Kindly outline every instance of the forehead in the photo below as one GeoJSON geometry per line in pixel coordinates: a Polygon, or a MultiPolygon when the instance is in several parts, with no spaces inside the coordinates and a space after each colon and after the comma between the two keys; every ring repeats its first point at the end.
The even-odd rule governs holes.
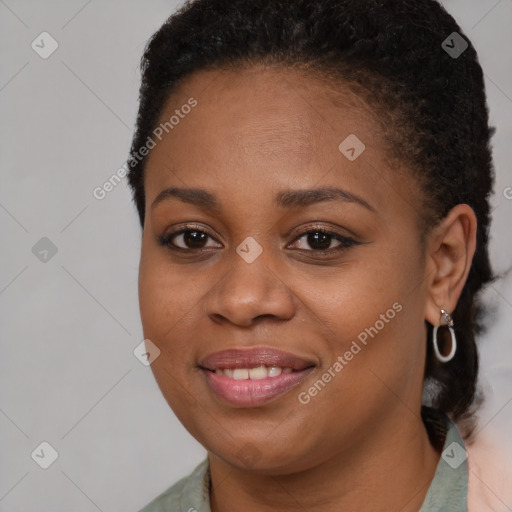
{"type": "MultiPolygon", "coordinates": [[[[160,117],[160,123],[165,123],[174,116],[176,122],[162,137],[151,152],[147,162],[145,182],[148,202],[171,180],[189,184],[217,185],[254,187],[259,178],[259,186],[269,186],[279,178],[287,185],[304,186],[323,180],[323,184],[333,184],[340,179],[353,186],[380,181],[384,172],[388,181],[396,181],[395,187],[403,187],[404,169],[391,168],[379,139],[380,131],[377,116],[360,97],[341,84],[335,89],[324,81],[292,69],[272,68],[260,66],[245,69],[200,71],[187,77],[169,99],[160,117]],[[183,108],[192,99],[197,103],[193,109],[183,108]]],[[[382,195],[374,200],[384,200],[386,195],[382,195]]]]}
{"type": "Polygon", "coordinates": [[[224,135],[234,141],[232,145],[251,144],[257,149],[261,143],[268,145],[265,149],[272,149],[272,142],[276,141],[281,149],[310,150],[319,142],[320,134],[338,140],[345,131],[364,130],[366,139],[375,138],[375,116],[362,99],[350,92],[349,88],[340,83],[336,90],[325,80],[307,75],[291,68],[277,68],[261,66],[240,69],[203,71],[189,76],[169,99],[161,119],[185,102],[192,95],[198,100],[198,108],[194,111],[200,115],[204,128],[220,128],[221,132],[203,130],[202,136],[216,138],[224,135]],[[336,124],[332,124],[333,117],[337,117],[336,124]]]}

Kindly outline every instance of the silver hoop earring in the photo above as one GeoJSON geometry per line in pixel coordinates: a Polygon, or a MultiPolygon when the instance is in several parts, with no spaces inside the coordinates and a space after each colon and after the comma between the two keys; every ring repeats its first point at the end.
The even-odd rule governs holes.
{"type": "Polygon", "coordinates": [[[451,342],[451,349],[449,354],[445,356],[441,354],[438,344],[437,334],[439,326],[435,326],[433,330],[433,346],[435,354],[438,360],[445,363],[451,360],[454,356],[456,352],[457,346],[455,333],[453,328],[454,324],[451,315],[445,311],[446,310],[441,309],[441,319],[450,332],[451,342]]]}

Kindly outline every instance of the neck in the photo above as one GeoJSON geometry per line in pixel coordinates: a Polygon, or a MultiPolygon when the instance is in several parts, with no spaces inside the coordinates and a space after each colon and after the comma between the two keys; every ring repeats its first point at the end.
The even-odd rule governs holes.
{"type": "Polygon", "coordinates": [[[362,510],[369,512],[380,512],[384,510],[399,510],[403,512],[416,512],[420,509],[436,470],[440,454],[430,443],[426,430],[422,422],[411,414],[407,424],[395,422],[366,434],[357,446],[342,450],[323,462],[301,472],[275,475],[270,471],[263,474],[235,467],[210,454],[211,487],[210,504],[212,512],[237,512],[242,509],[247,512],[263,512],[279,510],[285,512],[300,509],[326,512],[332,510],[362,510]]]}

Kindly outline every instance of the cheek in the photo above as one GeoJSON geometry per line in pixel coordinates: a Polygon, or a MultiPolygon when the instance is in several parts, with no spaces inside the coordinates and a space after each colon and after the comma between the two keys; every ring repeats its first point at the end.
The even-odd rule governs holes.
{"type": "Polygon", "coordinates": [[[330,270],[314,279],[304,277],[293,281],[300,289],[300,295],[308,298],[303,301],[309,312],[308,317],[317,325],[323,326],[322,332],[328,347],[323,360],[324,370],[329,367],[341,356],[348,361],[343,370],[344,378],[335,381],[358,391],[357,395],[375,394],[374,383],[378,376],[394,390],[407,381],[415,383],[422,370],[425,345],[424,334],[424,313],[425,291],[420,285],[425,276],[419,252],[413,244],[395,241],[387,246],[361,248],[357,256],[334,273],[330,270]],[[400,251],[394,250],[395,245],[400,251]]]}
{"type": "Polygon", "coordinates": [[[190,345],[191,333],[198,329],[190,320],[196,315],[202,293],[199,289],[199,284],[185,272],[172,266],[165,257],[165,252],[151,247],[143,242],[139,270],[139,305],[144,338],[149,339],[160,349],[160,354],[151,365],[151,369],[164,398],[181,421],[191,427],[189,417],[193,414],[187,402],[195,375],[190,369],[193,364],[193,352],[190,345]]]}
{"type": "Polygon", "coordinates": [[[145,337],[150,339],[162,349],[174,352],[179,349],[179,340],[184,337],[179,335],[185,330],[190,329],[190,319],[197,311],[200,306],[200,299],[204,293],[201,288],[201,282],[182,268],[177,268],[169,263],[164,251],[159,248],[147,247],[150,245],[143,242],[139,271],[139,302],[142,325],[145,337]]]}
{"type": "MultiPolygon", "coordinates": [[[[314,275],[304,273],[293,278],[293,287],[299,297],[303,298],[304,303],[317,319],[321,320],[326,329],[330,328],[332,336],[339,335],[338,344],[351,340],[366,328],[372,326],[378,321],[381,328],[380,316],[390,310],[384,321],[395,317],[394,303],[398,302],[402,304],[411,289],[410,284],[413,280],[413,275],[418,275],[418,268],[397,259],[382,247],[365,247],[359,249],[356,256],[348,258],[340,267],[319,272],[314,275]]],[[[391,322],[385,322],[386,328],[391,322]]]]}

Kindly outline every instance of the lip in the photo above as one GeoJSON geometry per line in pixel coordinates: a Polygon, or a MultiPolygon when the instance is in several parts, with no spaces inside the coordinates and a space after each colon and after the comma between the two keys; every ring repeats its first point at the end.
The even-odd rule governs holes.
{"type": "Polygon", "coordinates": [[[289,353],[266,347],[261,348],[241,349],[230,349],[214,353],[207,356],[202,360],[199,365],[211,390],[224,401],[235,407],[257,407],[285,394],[297,386],[313,371],[316,366],[315,362],[289,353]],[[215,369],[238,368],[254,368],[262,365],[270,367],[275,366],[283,368],[291,368],[293,372],[257,380],[235,380],[223,375],[215,374],[215,369]]]}
{"type": "Polygon", "coordinates": [[[231,368],[251,368],[261,366],[277,366],[283,368],[291,368],[298,371],[315,365],[315,361],[305,359],[290,353],[268,347],[262,347],[260,348],[243,348],[229,349],[213,353],[207,356],[200,361],[199,366],[205,369],[211,370],[231,368]]]}

